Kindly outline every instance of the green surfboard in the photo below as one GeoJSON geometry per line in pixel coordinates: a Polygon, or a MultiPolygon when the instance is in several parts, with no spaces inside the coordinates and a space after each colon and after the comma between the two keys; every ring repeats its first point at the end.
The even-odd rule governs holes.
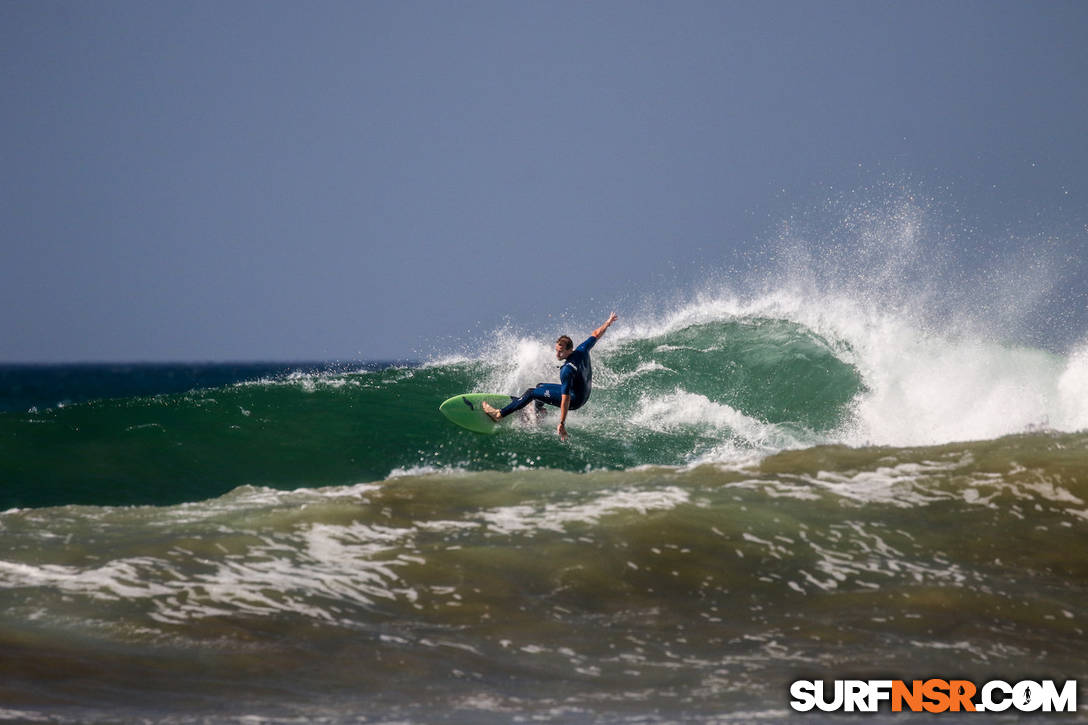
{"type": "Polygon", "coordinates": [[[481,404],[484,400],[497,408],[501,408],[509,404],[512,398],[508,395],[483,393],[469,393],[452,397],[442,403],[439,409],[450,421],[471,431],[486,434],[496,433],[498,426],[483,410],[481,404]]]}

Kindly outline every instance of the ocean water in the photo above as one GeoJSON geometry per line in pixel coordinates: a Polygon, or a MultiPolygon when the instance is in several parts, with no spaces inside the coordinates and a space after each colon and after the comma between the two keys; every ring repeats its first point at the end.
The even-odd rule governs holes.
{"type": "MultiPolygon", "coordinates": [[[[937,322],[917,296],[882,305],[853,286],[800,285],[784,276],[782,284],[745,295],[705,294],[654,312],[626,312],[595,349],[593,400],[568,418],[569,442],[554,435],[555,417],[510,419],[495,436],[478,436],[450,425],[436,410],[444,398],[465,391],[514,393],[557,374],[551,333],[496,332],[492,349],[403,364],[5,367],[0,379],[0,720],[53,722],[431,722],[472,723],[817,722],[820,717],[790,712],[789,684],[796,679],[1074,679],[1088,681],[1088,339],[1047,347],[1017,342],[984,323],[937,322]]],[[[912,722],[929,718],[886,712],[866,720],[912,722]]],[[[960,716],[968,722],[1018,720],[1007,714],[960,716]]]]}

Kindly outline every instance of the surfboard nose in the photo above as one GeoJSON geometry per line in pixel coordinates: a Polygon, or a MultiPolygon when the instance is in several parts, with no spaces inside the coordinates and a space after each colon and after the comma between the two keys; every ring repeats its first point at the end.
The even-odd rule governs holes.
{"type": "Polygon", "coordinates": [[[473,432],[488,434],[495,433],[498,427],[495,420],[485,412],[484,403],[498,407],[507,405],[511,401],[511,396],[504,394],[482,393],[468,393],[451,396],[439,406],[439,411],[452,422],[473,432]]]}

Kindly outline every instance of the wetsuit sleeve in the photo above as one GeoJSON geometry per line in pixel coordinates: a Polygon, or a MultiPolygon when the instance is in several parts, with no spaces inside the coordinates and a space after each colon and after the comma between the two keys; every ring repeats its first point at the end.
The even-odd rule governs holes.
{"type": "Polygon", "coordinates": [[[582,343],[577,347],[577,350],[587,352],[595,345],[597,341],[597,337],[590,336],[582,343]]]}

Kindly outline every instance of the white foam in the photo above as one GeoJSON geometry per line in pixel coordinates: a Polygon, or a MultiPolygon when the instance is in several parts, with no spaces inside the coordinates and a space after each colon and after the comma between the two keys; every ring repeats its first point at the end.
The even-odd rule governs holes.
{"type": "Polygon", "coordinates": [[[24,710],[18,710],[0,707],[0,721],[42,722],[56,722],[55,718],[52,714],[48,714],[24,710]]]}
{"type": "Polygon", "coordinates": [[[249,535],[254,541],[239,552],[208,558],[179,547],[159,556],[120,558],[98,566],[32,565],[0,560],[0,588],[45,587],[102,601],[145,602],[152,620],[174,623],[241,612],[260,615],[291,613],[328,621],[339,621],[345,617],[345,606],[367,607],[379,599],[415,602],[416,592],[402,583],[396,569],[419,561],[399,549],[413,537],[416,529],[374,526],[357,523],[347,525],[313,524],[270,536],[249,535]]]}
{"type": "Polygon", "coordinates": [[[927,491],[923,481],[932,476],[954,470],[960,464],[956,463],[926,462],[917,463],[912,462],[891,466],[880,466],[874,469],[852,473],[821,471],[814,477],[805,477],[809,483],[833,491],[836,495],[862,503],[879,503],[908,508],[926,504],[947,497],[944,493],[927,491]]]}
{"type": "Polygon", "coordinates": [[[653,360],[640,362],[636,369],[628,373],[620,374],[616,374],[606,368],[603,368],[604,375],[598,375],[599,378],[607,382],[609,387],[613,387],[617,385],[621,385],[649,373],[658,372],[676,372],[671,369],[653,360]]]}
{"type": "MultiPolygon", "coordinates": [[[[79,565],[33,564],[0,560],[0,589],[47,588],[69,595],[145,608],[152,621],[176,623],[241,613],[260,616],[294,614],[317,620],[350,624],[356,619],[353,610],[389,601],[416,607],[421,594],[400,575],[401,568],[425,565],[428,559],[417,543],[421,533],[472,532],[488,535],[531,536],[544,532],[561,532],[571,525],[592,525],[608,516],[624,512],[640,514],[670,509],[687,501],[689,493],[675,486],[643,491],[622,490],[601,492],[586,501],[495,507],[452,521],[429,521],[403,527],[355,521],[349,523],[303,522],[286,530],[223,531],[229,534],[210,554],[195,546],[177,546],[154,555],[121,557],[101,563],[79,565]]],[[[333,496],[349,491],[371,491],[371,486],[282,493],[281,505],[290,497],[333,496]]],[[[248,501],[263,491],[238,491],[248,501]]],[[[176,527],[185,523],[174,517],[164,521],[176,527]]],[[[180,519],[193,518],[190,512],[182,512],[180,519]]]]}
{"type": "MultiPolygon", "coordinates": [[[[730,296],[717,300],[702,299],[659,320],[642,323],[631,334],[636,337],[666,335],[688,326],[725,319],[778,318],[800,324],[828,341],[835,356],[858,369],[864,388],[852,405],[852,421],[840,431],[828,433],[827,440],[856,445],[921,445],[992,438],[1047,427],[1069,432],[1088,428],[1088,342],[1066,356],[1009,343],[962,328],[935,329],[932,321],[918,318],[911,309],[874,307],[864,298],[781,289],[744,302],[730,296]]],[[[791,438],[731,408],[711,402],[704,397],[677,390],[673,394],[644,399],[633,419],[637,424],[666,432],[688,424],[737,431],[747,438],[790,447],[791,438]]]]}
{"type": "Polygon", "coordinates": [[[753,431],[757,435],[767,429],[765,425],[725,404],[711,402],[706,396],[687,392],[678,388],[671,393],[660,396],[648,396],[641,399],[636,412],[631,418],[632,423],[661,433],[685,427],[711,428],[727,431],[753,431]]]}
{"type": "Polygon", "coordinates": [[[689,465],[746,460],[751,457],[753,449],[767,453],[800,446],[802,442],[789,431],[779,426],[761,421],[746,415],[726,404],[713,402],[705,396],[676,389],[671,393],[660,396],[644,396],[640,401],[630,423],[661,433],[672,433],[687,429],[696,429],[706,434],[720,437],[721,441],[710,450],[702,452],[691,461],[689,465]]]}
{"type": "Polygon", "coordinates": [[[554,348],[540,339],[507,336],[499,338],[495,347],[491,352],[500,363],[482,381],[480,392],[493,392],[517,394],[542,382],[555,382],[558,378],[558,368],[561,363],[556,359],[554,348]]]}
{"type": "Polygon", "coordinates": [[[584,504],[550,504],[543,506],[519,506],[501,507],[484,512],[479,516],[489,531],[506,535],[538,531],[562,532],[570,523],[595,524],[603,517],[625,511],[630,511],[645,514],[651,511],[671,509],[690,500],[688,492],[676,487],[667,487],[649,491],[613,491],[584,504]]]}
{"type": "MultiPolygon", "coordinates": [[[[866,390],[855,401],[853,424],[831,437],[849,444],[916,445],[992,438],[1047,426],[1069,432],[1088,429],[1088,339],[1066,356],[1017,344],[1017,333],[1036,332],[1029,323],[1033,312],[1064,303],[1056,297],[1064,268],[1072,261],[1053,240],[1024,239],[1005,242],[1000,258],[975,257],[969,266],[960,263],[965,240],[944,233],[949,221],[934,216],[948,210],[912,190],[892,185],[828,200],[825,206],[783,223],[779,240],[769,245],[761,270],[738,283],[747,289],[708,288],[703,295],[649,319],[625,322],[616,332],[638,339],[663,337],[692,325],[763,317],[793,321],[828,341],[835,356],[858,369],[866,390]]],[[[971,240],[986,249],[986,240],[971,240]]]]}
{"type": "Polygon", "coordinates": [[[1060,404],[1059,413],[1054,423],[1061,429],[1072,431],[1088,429],[1088,343],[1085,343],[1071,353],[1059,378],[1057,385],[1060,404]]]}
{"type": "Polygon", "coordinates": [[[120,600],[137,597],[162,595],[170,592],[167,587],[145,581],[145,572],[157,565],[157,561],[147,556],[127,559],[115,560],[101,566],[82,569],[75,567],[59,565],[46,565],[36,566],[0,560],[0,587],[11,588],[26,586],[47,586],[84,594],[103,600],[120,600]]]}
{"type": "Polygon", "coordinates": [[[981,340],[922,335],[901,325],[895,330],[874,330],[861,348],[861,368],[868,391],[860,396],[855,407],[855,427],[846,441],[856,444],[914,445],[994,438],[1054,423],[1059,411],[1058,376],[1062,366],[1059,358],[1043,351],[1008,346],[981,340]]]}
{"type": "Polygon", "coordinates": [[[407,467],[398,467],[391,470],[387,477],[387,480],[424,476],[441,475],[455,475],[465,473],[465,469],[449,466],[443,466],[418,465],[407,467]]]}

